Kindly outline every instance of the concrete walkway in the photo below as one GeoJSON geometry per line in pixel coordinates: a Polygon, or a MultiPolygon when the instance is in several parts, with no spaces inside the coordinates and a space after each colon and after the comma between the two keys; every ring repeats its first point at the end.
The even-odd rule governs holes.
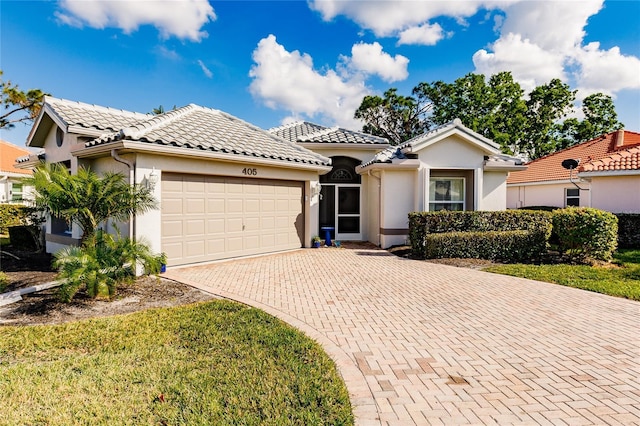
{"type": "Polygon", "coordinates": [[[338,366],[350,393],[358,425],[463,424],[543,424],[564,425],[609,424],[640,425],[640,303],[550,284],[400,258],[364,245],[350,249],[340,248],[308,249],[268,256],[215,263],[204,266],[170,269],[165,276],[265,310],[292,324],[322,344],[338,366]]]}

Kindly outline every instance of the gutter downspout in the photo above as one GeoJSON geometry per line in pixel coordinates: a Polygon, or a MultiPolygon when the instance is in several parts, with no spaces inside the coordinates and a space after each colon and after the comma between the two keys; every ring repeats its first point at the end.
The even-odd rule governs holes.
{"type": "MultiPolygon", "coordinates": [[[[129,181],[132,188],[135,184],[135,162],[126,160],[120,157],[116,149],[111,149],[111,157],[117,162],[121,163],[125,165],[129,168],[129,181]]],[[[136,218],[135,213],[130,214],[129,227],[129,237],[131,241],[136,241],[136,218]]]]}
{"type": "Polygon", "coordinates": [[[367,175],[374,178],[378,183],[377,187],[378,189],[378,203],[376,211],[377,211],[377,221],[378,226],[376,231],[377,239],[377,245],[381,247],[381,238],[380,231],[382,223],[381,222],[382,215],[381,214],[381,207],[382,203],[381,196],[381,177],[373,175],[371,170],[367,170],[367,175]]]}

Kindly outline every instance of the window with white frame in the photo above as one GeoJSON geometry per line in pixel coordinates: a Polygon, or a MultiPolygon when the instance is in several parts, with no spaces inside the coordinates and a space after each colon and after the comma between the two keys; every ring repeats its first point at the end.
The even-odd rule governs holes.
{"type": "Polygon", "coordinates": [[[576,188],[566,188],[565,191],[565,205],[566,207],[573,206],[578,207],[580,204],[580,190],[576,188]]]}
{"type": "Polygon", "coordinates": [[[465,178],[461,177],[431,177],[429,184],[429,211],[447,210],[452,211],[463,211],[465,204],[465,178]]]}
{"type": "Polygon", "coordinates": [[[21,202],[23,199],[23,185],[19,183],[12,183],[11,188],[11,201],[14,202],[21,202]]]}

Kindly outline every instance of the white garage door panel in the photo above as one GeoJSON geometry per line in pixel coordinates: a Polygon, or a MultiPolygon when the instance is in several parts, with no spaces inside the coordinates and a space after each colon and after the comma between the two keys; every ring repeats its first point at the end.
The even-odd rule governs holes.
{"type": "Polygon", "coordinates": [[[177,265],[298,248],[302,246],[303,214],[303,184],[298,182],[231,178],[182,174],[162,173],[162,247],[168,258],[169,265],[177,265]]]}

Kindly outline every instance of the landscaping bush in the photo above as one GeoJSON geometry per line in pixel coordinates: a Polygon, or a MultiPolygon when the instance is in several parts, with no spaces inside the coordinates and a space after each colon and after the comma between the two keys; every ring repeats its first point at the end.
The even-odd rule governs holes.
{"type": "Polygon", "coordinates": [[[618,221],[618,248],[640,248],[640,214],[622,213],[616,214],[618,221]]]}
{"type": "Polygon", "coordinates": [[[413,255],[422,258],[428,258],[425,248],[427,235],[456,232],[471,232],[478,236],[478,232],[528,231],[527,243],[530,247],[533,258],[538,258],[546,253],[548,239],[551,233],[552,226],[551,213],[543,211],[508,210],[506,211],[465,211],[461,212],[449,211],[427,212],[415,212],[409,214],[409,236],[413,255]]]}
{"type": "Polygon", "coordinates": [[[66,247],[55,254],[54,266],[59,269],[62,282],[59,291],[59,295],[62,300],[67,302],[71,300],[80,289],[85,288],[89,296],[93,298],[100,296],[113,297],[119,284],[132,280],[136,276],[137,266],[142,266],[146,274],[159,274],[162,265],[166,263],[166,257],[163,253],[159,255],[153,254],[146,244],[99,231],[80,247],[66,247]]]}
{"type": "Polygon", "coordinates": [[[26,216],[25,206],[21,205],[11,204],[0,204],[0,234],[7,234],[9,227],[23,224],[26,216]]]}
{"type": "Polygon", "coordinates": [[[612,259],[612,255],[616,248],[618,235],[618,220],[616,216],[608,212],[592,208],[569,208],[553,211],[553,228],[559,239],[559,250],[568,256],[569,260],[576,262],[588,262],[594,260],[608,261],[612,259]]]}
{"type": "Polygon", "coordinates": [[[514,262],[526,262],[541,255],[538,247],[538,238],[534,232],[521,230],[515,231],[454,232],[429,234],[426,237],[424,251],[427,258],[479,258],[491,260],[498,260],[509,263],[514,262]]]}

